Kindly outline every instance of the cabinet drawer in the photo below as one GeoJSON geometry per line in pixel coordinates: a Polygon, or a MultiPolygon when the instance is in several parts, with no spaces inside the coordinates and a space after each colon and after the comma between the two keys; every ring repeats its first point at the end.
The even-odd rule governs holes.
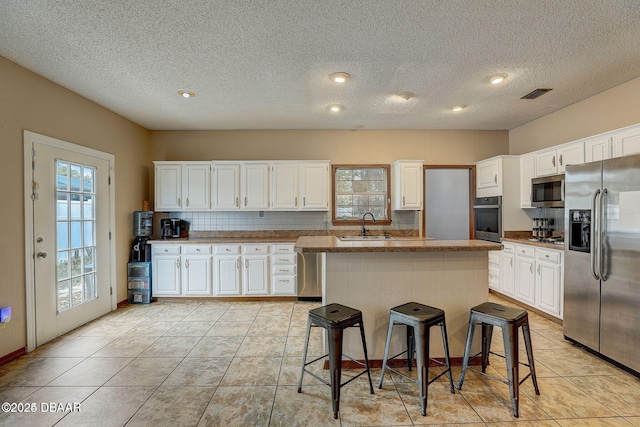
{"type": "Polygon", "coordinates": [[[558,263],[558,265],[561,261],[561,253],[558,251],[539,249],[538,250],[538,259],[548,261],[554,263],[558,263]]]}
{"type": "Polygon", "coordinates": [[[296,267],[292,265],[274,265],[272,270],[274,275],[295,275],[295,271],[296,267]]]}
{"type": "Polygon", "coordinates": [[[240,254],[240,245],[216,245],[215,247],[214,245],[214,250],[215,254],[240,254]]]}
{"type": "Polygon", "coordinates": [[[151,276],[151,262],[129,262],[128,265],[128,277],[142,277],[151,276]]]}
{"type": "Polygon", "coordinates": [[[520,245],[516,246],[516,252],[518,256],[522,256],[529,257],[533,258],[535,253],[535,248],[532,246],[531,246],[520,245]]]}
{"type": "Polygon", "coordinates": [[[153,255],[164,255],[168,254],[173,255],[179,255],[181,249],[180,245],[153,245],[153,255]]]}
{"type": "Polygon", "coordinates": [[[242,248],[244,254],[268,254],[269,252],[269,245],[265,244],[251,244],[247,245],[243,245],[242,248]]]}
{"type": "Polygon", "coordinates": [[[275,264],[296,264],[296,256],[295,254],[287,255],[279,255],[277,254],[272,256],[273,262],[275,264]]]}
{"type": "Polygon", "coordinates": [[[293,254],[294,252],[294,244],[275,244],[273,245],[272,246],[272,253],[275,254],[293,254]]]}
{"type": "Polygon", "coordinates": [[[196,254],[194,255],[203,254],[210,254],[211,252],[211,246],[209,245],[198,245],[191,244],[187,245],[183,245],[182,248],[182,253],[186,255],[189,254],[196,254]]]}
{"type": "Polygon", "coordinates": [[[509,243],[503,243],[503,252],[508,253],[514,253],[515,251],[515,244],[509,243]]]}
{"type": "Polygon", "coordinates": [[[131,290],[137,290],[142,289],[149,290],[150,288],[150,282],[149,277],[129,277],[128,280],[128,289],[131,290]]]}
{"type": "Polygon", "coordinates": [[[297,295],[296,276],[278,276],[273,278],[272,283],[272,295],[297,295]]]}

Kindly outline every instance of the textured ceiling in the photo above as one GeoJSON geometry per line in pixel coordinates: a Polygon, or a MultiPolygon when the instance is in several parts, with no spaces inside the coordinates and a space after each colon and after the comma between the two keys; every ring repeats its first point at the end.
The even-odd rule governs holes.
{"type": "Polygon", "coordinates": [[[0,5],[0,55],[59,84],[147,128],[158,129],[510,129],[622,83],[640,75],[640,0],[433,0],[118,0],[1,0],[0,5]],[[344,86],[333,83],[327,76],[336,71],[347,71],[352,77],[344,86]],[[534,88],[554,88],[536,101],[519,99],[534,88]],[[508,79],[500,86],[489,85],[486,79],[494,73],[508,73],[508,79]],[[341,114],[331,114],[326,107],[337,102],[346,106],[341,114]],[[406,102],[392,96],[399,92],[414,92],[416,97],[406,102]],[[198,94],[189,101],[176,95],[183,88],[198,94]],[[458,114],[449,109],[458,103],[469,106],[458,114]]]}

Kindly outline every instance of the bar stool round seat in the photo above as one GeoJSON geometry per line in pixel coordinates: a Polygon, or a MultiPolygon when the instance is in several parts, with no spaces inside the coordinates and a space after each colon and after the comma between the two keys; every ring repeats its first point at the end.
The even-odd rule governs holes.
{"type": "Polygon", "coordinates": [[[305,372],[327,385],[331,386],[332,406],[335,420],[338,418],[341,387],[367,373],[370,389],[370,394],[374,393],[370,372],[365,336],[361,311],[337,303],[333,303],[309,311],[304,347],[302,366],[298,389],[298,393],[302,393],[302,385],[305,372]],[[364,357],[364,363],[342,354],[343,330],[350,327],[359,327],[361,335],[364,357]],[[325,329],[328,345],[328,353],[309,362],[306,362],[311,326],[321,327],[325,329]],[[342,359],[344,357],[362,366],[364,370],[344,383],[341,383],[342,359]],[[311,364],[324,359],[329,357],[330,383],[305,368],[311,364]]]}
{"type": "Polygon", "coordinates": [[[426,416],[428,385],[447,373],[449,380],[451,393],[456,393],[452,381],[445,318],[445,314],[443,310],[414,302],[410,302],[390,309],[390,314],[379,388],[382,388],[385,372],[390,370],[418,384],[422,416],[426,416]],[[445,358],[445,363],[429,358],[430,330],[432,326],[440,326],[445,358]],[[397,325],[406,325],[406,333],[407,349],[389,359],[389,350],[393,329],[397,325]],[[417,354],[416,365],[418,372],[418,377],[417,381],[387,365],[390,361],[406,353],[409,372],[413,368],[414,352],[417,354]],[[445,370],[430,381],[428,375],[429,361],[445,366],[445,370]]]}
{"type": "Polygon", "coordinates": [[[536,377],[527,311],[519,308],[506,306],[490,302],[486,302],[471,309],[461,375],[458,386],[461,390],[467,369],[474,371],[509,385],[510,397],[514,417],[519,417],[519,387],[527,378],[531,377],[536,394],[540,395],[536,377]],[[490,354],[506,359],[507,376],[508,380],[506,381],[486,373],[486,368],[489,363],[490,354]],[[500,327],[502,331],[505,356],[492,352],[490,349],[494,325],[500,327]],[[478,322],[482,327],[482,350],[474,356],[470,356],[475,327],[478,322]],[[528,365],[518,361],[518,328],[522,329],[528,361],[528,365]],[[481,360],[482,370],[478,371],[468,365],[470,358],[478,356],[482,355],[481,360]],[[529,367],[529,372],[521,381],[519,377],[519,364],[529,367]]]}

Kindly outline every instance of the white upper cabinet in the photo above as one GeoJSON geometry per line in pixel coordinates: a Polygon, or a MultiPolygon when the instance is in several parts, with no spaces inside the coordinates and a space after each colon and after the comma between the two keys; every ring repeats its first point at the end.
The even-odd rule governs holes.
{"type": "Polygon", "coordinates": [[[294,163],[276,163],[272,164],[272,208],[278,210],[294,210],[298,209],[298,189],[299,185],[298,172],[298,165],[294,163]]]}
{"type": "Polygon", "coordinates": [[[499,157],[495,157],[482,161],[476,163],[476,197],[487,197],[502,196],[502,159],[499,157]]]}
{"type": "Polygon", "coordinates": [[[211,162],[155,162],[155,211],[188,211],[211,210],[211,162]]]}
{"type": "Polygon", "coordinates": [[[243,163],[242,168],[242,208],[248,210],[266,210],[270,208],[269,189],[269,163],[243,163]]]}
{"type": "Polygon", "coordinates": [[[581,164],[585,162],[584,141],[579,141],[570,144],[566,144],[562,146],[558,147],[557,153],[558,159],[558,173],[560,174],[565,173],[566,165],[572,165],[581,164]]]}
{"type": "Polygon", "coordinates": [[[423,182],[424,172],[423,161],[405,160],[399,160],[393,163],[393,210],[419,210],[423,209],[423,182]]]}
{"type": "Polygon", "coordinates": [[[240,179],[241,163],[221,162],[223,163],[213,163],[213,207],[217,210],[233,210],[240,209],[240,179]]]}
{"type": "Polygon", "coordinates": [[[613,157],[620,157],[640,153],[640,126],[635,126],[621,131],[614,134],[613,139],[613,157]]]}
{"type": "Polygon", "coordinates": [[[609,134],[588,139],[585,142],[585,162],[590,162],[604,160],[608,159],[612,157],[612,138],[609,134]]]}
{"type": "Polygon", "coordinates": [[[182,164],[174,162],[155,162],[155,211],[177,211],[182,209],[181,201],[182,193],[182,164]]]}
{"type": "Polygon", "coordinates": [[[541,151],[536,154],[536,176],[539,177],[564,173],[567,165],[584,163],[585,159],[584,144],[583,140],[560,146],[553,149],[541,151]]]}
{"type": "Polygon", "coordinates": [[[554,149],[541,152],[536,155],[536,176],[538,177],[557,174],[557,151],[554,149]]]}
{"type": "Polygon", "coordinates": [[[182,166],[182,202],[183,210],[191,211],[200,210],[211,210],[211,162],[201,163],[203,162],[185,162],[182,166]]]}
{"type": "Polygon", "coordinates": [[[521,208],[531,208],[532,190],[532,179],[536,177],[536,171],[535,167],[536,163],[536,156],[532,154],[527,155],[522,155],[520,159],[521,187],[521,208]]]}
{"type": "Polygon", "coordinates": [[[329,211],[329,161],[321,161],[323,162],[301,163],[299,166],[300,192],[301,204],[300,206],[302,210],[329,211]]]}

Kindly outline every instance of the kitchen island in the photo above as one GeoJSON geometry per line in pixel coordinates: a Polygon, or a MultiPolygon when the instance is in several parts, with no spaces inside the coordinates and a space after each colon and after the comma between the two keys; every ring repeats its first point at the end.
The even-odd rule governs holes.
{"type": "MultiPolygon", "coordinates": [[[[451,241],[414,238],[400,238],[392,240],[344,241],[332,236],[303,236],[296,241],[295,250],[300,253],[322,253],[322,286],[323,304],[339,303],[362,311],[370,360],[381,360],[383,356],[390,308],[408,302],[413,301],[440,308],[445,311],[452,363],[459,363],[463,355],[470,308],[488,300],[488,251],[502,249],[501,244],[477,240],[461,240],[451,241]]],[[[345,332],[344,353],[358,359],[363,358],[359,334],[354,330],[345,332]]],[[[431,337],[431,357],[444,357],[439,329],[433,327],[431,337]]],[[[401,327],[394,334],[390,354],[397,354],[405,348],[404,333],[405,329],[401,327]]]]}

